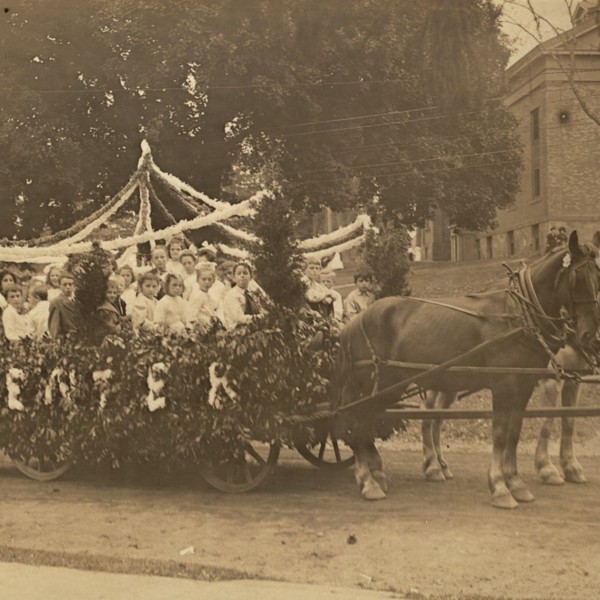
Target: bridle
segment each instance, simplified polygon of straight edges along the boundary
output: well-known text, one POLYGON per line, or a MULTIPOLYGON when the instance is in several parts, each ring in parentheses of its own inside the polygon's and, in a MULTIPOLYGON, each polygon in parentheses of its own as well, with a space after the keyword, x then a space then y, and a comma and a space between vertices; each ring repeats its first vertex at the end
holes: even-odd
POLYGON ((600 273, 600 269, 597 264, 594 255, 584 256, 571 265, 572 256, 570 252, 565 255, 563 262, 563 267, 557 274, 554 286, 556 292, 562 281, 566 280, 569 299, 567 310, 572 320, 575 321, 575 309, 577 305, 587 304, 591 304, 595 305, 598 314, 598 294, 600 291, 594 283, 593 273, 598 277, 600 273), (586 293, 584 296, 574 295, 574 290, 576 283, 577 276, 582 270, 586 281, 586 293))

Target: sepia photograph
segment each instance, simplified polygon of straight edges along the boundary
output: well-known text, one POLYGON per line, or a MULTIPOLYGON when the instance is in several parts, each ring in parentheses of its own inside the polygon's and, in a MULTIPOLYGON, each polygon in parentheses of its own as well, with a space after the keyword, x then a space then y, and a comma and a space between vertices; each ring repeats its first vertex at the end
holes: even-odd
POLYGON ((6 0, 0 7, 0 539, 0 599, 5 600, 597 600, 600 590, 600 0, 6 0))

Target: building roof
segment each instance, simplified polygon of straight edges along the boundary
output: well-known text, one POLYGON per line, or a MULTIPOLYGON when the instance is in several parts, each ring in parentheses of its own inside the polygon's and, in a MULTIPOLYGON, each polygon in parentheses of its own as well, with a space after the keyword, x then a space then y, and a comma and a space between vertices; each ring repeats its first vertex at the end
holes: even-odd
POLYGON ((576 23, 580 22, 592 16, 593 12, 594 13, 600 12, 600 0, 581 0, 577 6, 573 14, 573 21, 576 23))

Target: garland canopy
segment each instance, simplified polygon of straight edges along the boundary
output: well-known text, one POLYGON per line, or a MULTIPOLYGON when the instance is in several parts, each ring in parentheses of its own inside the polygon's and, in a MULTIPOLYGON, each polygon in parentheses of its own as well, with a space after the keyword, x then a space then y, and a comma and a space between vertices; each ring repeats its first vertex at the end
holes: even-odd
MULTIPOLYGON (((261 190, 250 198, 237 204, 214 200, 173 175, 162 171, 154 162, 149 145, 145 139, 141 144, 142 153, 136 170, 123 188, 100 208, 86 218, 60 232, 24 241, 13 241, 0 247, 0 261, 9 262, 48 263, 66 261, 69 255, 89 251, 93 248, 93 234, 120 210, 137 191, 139 199, 137 220, 132 235, 102 242, 103 249, 122 252, 122 258, 131 257, 138 244, 148 243, 152 246, 156 240, 167 239, 186 232, 216 228, 231 245, 223 243, 216 244, 222 253, 235 257, 244 258, 248 256, 247 246, 258 241, 256 235, 224 222, 235 217, 250 217, 254 214, 256 205, 265 197, 270 195, 269 191, 261 190), (160 217, 161 221, 169 225, 154 231, 152 224, 152 214, 160 217), (157 188, 169 201, 168 205, 161 200, 157 188), (176 218, 172 213, 176 208, 177 215, 185 215, 185 218, 176 218)), ((330 233, 299 241, 298 245, 303 254, 308 257, 321 258, 359 246, 364 242, 366 231, 372 227, 369 217, 363 214, 358 216, 354 222, 330 233)))

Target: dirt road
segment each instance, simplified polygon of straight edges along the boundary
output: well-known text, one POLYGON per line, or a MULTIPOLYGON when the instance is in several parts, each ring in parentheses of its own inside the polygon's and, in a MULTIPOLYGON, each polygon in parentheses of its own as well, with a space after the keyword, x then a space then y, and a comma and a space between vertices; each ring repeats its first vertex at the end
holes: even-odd
POLYGON ((456 479, 445 484, 425 483, 421 476, 419 453, 384 444, 383 457, 392 482, 388 500, 371 504, 360 500, 350 471, 329 473, 313 468, 292 451, 283 451, 278 470, 257 492, 238 496, 222 495, 189 474, 167 475, 148 470, 115 473, 77 468, 61 480, 44 484, 27 480, 4 458, 0 463, 3 502, 0 517, 0 546, 64 552, 70 556, 170 560, 241 570, 261 578, 397 591, 419 596, 480 598, 595 599, 600 596, 600 466, 596 457, 580 458, 591 483, 553 488, 537 484, 530 455, 521 457, 521 472, 538 500, 509 513, 490 508, 486 484, 487 452, 449 454, 456 479), (179 555, 180 550, 193 545, 195 554, 179 555))

